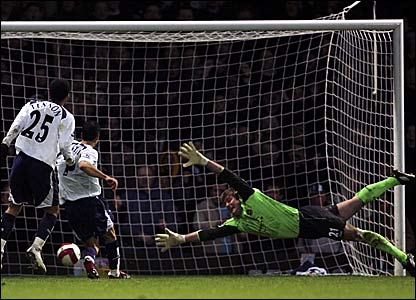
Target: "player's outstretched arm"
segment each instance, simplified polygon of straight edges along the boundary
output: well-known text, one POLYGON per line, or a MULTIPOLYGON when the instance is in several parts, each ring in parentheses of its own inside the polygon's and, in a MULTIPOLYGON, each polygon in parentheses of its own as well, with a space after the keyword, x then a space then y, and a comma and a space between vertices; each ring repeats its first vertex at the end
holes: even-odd
POLYGON ((178 155, 188 160, 187 162, 183 164, 183 167, 188 167, 193 165, 197 165, 206 166, 211 171, 217 174, 221 173, 224 169, 225 168, 216 162, 209 159, 199 152, 192 142, 191 141, 187 143, 184 143, 180 148, 180 152, 179 150, 178 155))
POLYGON ((90 176, 99 178, 105 180, 108 186, 110 186, 113 191, 117 190, 118 184, 118 183, 117 179, 107 175, 101 171, 93 165, 87 161, 80 161, 79 164, 79 168, 83 171, 90 176))
POLYGON ((178 155, 188 160, 187 162, 183 164, 183 167, 188 167, 192 165, 200 165, 205 166, 211 171, 219 175, 219 179, 227 183, 239 192, 240 196, 247 200, 249 196, 255 192, 244 180, 227 169, 218 163, 214 161, 209 159, 199 152, 191 141, 183 144, 180 148, 178 155))
POLYGON ((158 247, 162 247, 161 252, 165 252, 172 247, 187 242, 198 242, 198 243, 206 241, 213 240, 234 234, 241 233, 241 232, 236 226, 220 224, 219 226, 207 229, 202 229, 183 235, 173 232, 165 227, 165 234, 156 234, 155 239, 156 244, 158 247))

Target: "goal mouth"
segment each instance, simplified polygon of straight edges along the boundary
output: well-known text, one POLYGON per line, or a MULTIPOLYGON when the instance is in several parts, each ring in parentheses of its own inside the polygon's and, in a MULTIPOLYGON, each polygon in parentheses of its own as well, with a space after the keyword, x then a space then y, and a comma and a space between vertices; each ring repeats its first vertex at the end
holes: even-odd
MULTIPOLYGON (((46 99, 49 82, 57 77, 67 79, 72 83, 71 100, 66 107, 75 115, 78 138, 83 119, 94 118, 101 124, 100 167, 119 180, 119 192, 116 196, 104 186, 104 194, 111 204, 116 215, 123 269, 133 274, 248 274, 254 270, 289 273, 300 265, 302 254, 315 253, 315 264, 332 273, 378 274, 389 275, 398 273, 394 260, 365 245, 328 240, 274 240, 242 234, 196 245, 186 244, 161 254, 152 241, 154 234, 163 232, 163 226, 180 233, 216 226, 229 217, 217 200, 219 183, 215 177, 199 168, 185 169, 176 153, 182 143, 192 140, 208 157, 224 164, 252 185, 295 207, 316 203, 334 204, 350 198, 365 185, 385 178, 393 168, 403 166, 402 139, 402 98, 400 68, 400 40, 401 20, 315 20, 311 21, 198 22, 146 23, 137 22, 110 24, 88 23, 38 23, 46 28, 28 28, 16 23, 2 22, 2 102, 1 113, 3 133, 9 127, 21 107, 32 96, 46 99)), ((350 221, 354 226, 373 230, 400 244, 403 215, 397 202, 403 191, 399 188, 387 193, 366 207, 350 221)), ((17 242, 6 251, 3 266, 5 273, 25 273, 19 244, 27 240, 26 225, 41 218, 28 206, 27 221, 16 226, 17 242)), ((62 241, 71 241, 72 233, 66 220, 61 218, 60 227, 53 232, 50 240, 55 249, 62 241)), ((45 248, 44 256, 57 267, 47 269, 61 275, 70 271, 58 266, 53 252, 45 248)))

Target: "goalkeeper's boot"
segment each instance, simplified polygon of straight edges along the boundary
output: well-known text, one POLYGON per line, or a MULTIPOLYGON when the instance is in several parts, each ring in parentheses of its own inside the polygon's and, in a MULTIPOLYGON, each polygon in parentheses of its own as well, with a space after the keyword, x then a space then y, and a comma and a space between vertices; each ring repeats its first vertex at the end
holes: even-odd
POLYGON ((410 183, 415 183, 415 175, 402 172, 396 169, 394 171, 393 169, 393 174, 390 176, 395 178, 401 183, 399 184, 404 185, 410 183))
POLYGON ((95 266, 94 261, 91 257, 87 256, 84 259, 84 266, 87 273, 87 277, 91 279, 97 279, 100 277, 98 272, 95 266))
POLYGON ((120 269, 117 276, 117 271, 110 270, 108 274, 109 279, 130 279, 131 277, 130 275, 125 272, 121 270, 120 269))
POLYGON ((407 262, 403 263, 403 267, 411 276, 415 277, 415 261, 414 257, 410 252, 409 254, 408 252, 406 261, 407 262))
POLYGON ((31 267, 34 271, 38 273, 45 274, 47 270, 42 258, 41 253, 41 249, 37 247, 32 245, 27 251, 26 255, 29 261, 32 266, 31 267))

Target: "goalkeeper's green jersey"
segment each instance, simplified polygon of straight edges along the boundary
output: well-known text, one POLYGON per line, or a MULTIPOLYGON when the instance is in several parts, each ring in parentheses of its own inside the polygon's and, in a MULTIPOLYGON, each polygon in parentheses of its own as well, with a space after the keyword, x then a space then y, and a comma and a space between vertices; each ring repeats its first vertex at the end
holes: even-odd
POLYGON ((231 218, 224 222, 223 226, 232 226, 237 227, 240 231, 259 235, 272 238, 294 238, 298 236, 299 232, 299 213, 297 209, 284 204, 266 195, 257 189, 253 188, 254 192, 247 200, 241 202, 241 206, 243 211, 241 216, 231 218))
POLYGON ((197 231, 200 241, 210 240, 241 232, 250 233, 266 237, 275 238, 296 238, 299 234, 299 213, 298 209, 286 205, 268 196, 259 190, 251 187, 242 179, 225 168, 219 175, 219 180, 227 183, 235 189, 238 193, 242 209, 242 213, 239 217, 235 216, 227 220, 222 224, 214 228, 197 231))

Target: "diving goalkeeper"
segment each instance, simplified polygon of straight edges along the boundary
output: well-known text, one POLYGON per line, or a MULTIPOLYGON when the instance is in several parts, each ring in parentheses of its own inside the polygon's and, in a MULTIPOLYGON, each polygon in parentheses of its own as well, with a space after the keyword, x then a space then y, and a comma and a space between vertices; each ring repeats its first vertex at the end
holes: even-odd
POLYGON ((155 236, 156 245, 162 247, 161 252, 165 252, 172 247, 187 242, 201 242, 243 232, 254 234, 265 237, 282 239, 291 238, 305 238, 314 239, 326 237, 336 240, 356 241, 368 244, 379 250, 394 256, 412 276, 415 276, 415 263, 413 254, 407 254, 396 247, 381 235, 371 231, 357 228, 346 222, 365 205, 380 196, 387 190, 397 185, 402 185, 415 182, 415 175, 401 172, 394 170, 391 176, 382 181, 368 185, 361 190, 351 199, 327 207, 311 206, 305 206, 299 209, 288 206, 271 198, 256 188, 252 188, 243 180, 216 162, 207 158, 197 150, 193 143, 189 142, 180 147, 179 155, 188 160, 183 166, 188 167, 194 165, 206 166, 209 170, 219 175, 219 180, 227 183, 232 187, 223 192, 221 199, 231 213, 232 217, 219 226, 182 235, 165 228, 166 234, 159 234, 155 236))

